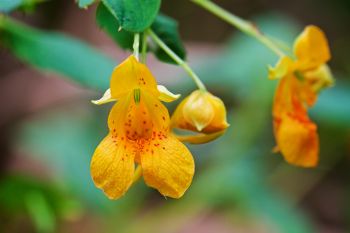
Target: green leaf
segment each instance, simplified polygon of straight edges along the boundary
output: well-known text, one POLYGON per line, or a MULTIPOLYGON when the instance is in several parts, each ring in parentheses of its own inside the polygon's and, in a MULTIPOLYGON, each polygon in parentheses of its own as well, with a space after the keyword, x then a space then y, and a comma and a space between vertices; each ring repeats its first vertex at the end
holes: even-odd
MULTIPOLYGON (((151 27, 152 29, 164 43, 182 59, 185 59, 186 55, 186 52, 178 32, 178 26, 177 22, 173 19, 167 16, 163 15, 159 14, 151 27)), ((162 61, 165 62, 169 63, 176 64, 173 59, 166 54, 161 48, 157 47, 156 47, 154 51, 153 51, 157 58, 162 61)))
POLYGON ((1 35, 0 40, 0 44, 3 44, 13 52, 18 57, 22 60, 38 68, 57 72, 68 77, 74 81, 87 87, 103 91, 109 86, 109 77, 115 65, 114 61, 88 45, 78 40, 59 33, 45 33, 41 31, 30 28, 8 18, 0 18, 0 29, 1 35))
POLYGON ((80 8, 87 8, 87 7, 95 2, 95 0, 78 0, 78 4, 80 8))
POLYGON ((119 22, 121 27, 127 31, 136 32, 143 32, 146 28, 150 27, 157 15, 161 4, 161 0, 102 0, 111 13, 116 17, 119 22))
MULTIPOLYGON (((104 4, 105 3, 101 2, 98 7, 96 11, 96 20, 98 25, 109 34, 114 41, 123 49, 128 49, 132 50, 134 36, 133 33, 123 30, 119 31, 120 24, 116 18, 112 14, 104 4)), ((179 35, 178 30, 178 26, 177 22, 173 19, 164 15, 158 15, 155 20, 151 27, 156 34, 162 39, 164 43, 176 53, 180 58, 185 59, 186 55, 186 52, 179 35)), ((157 46, 152 49, 152 50, 158 59, 164 62, 176 64, 171 57, 170 57, 160 48, 157 46)))
POLYGON ((133 42, 133 37, 134 39, 133 33, 123 30, 118 30, 120 26, 118 21, 111 13, 104 4, 102 1, 98 6, 96 12, 96 18, 97 24, 111 36, 114 41, 118 44, 124 49, 128 49, 132 50, 133 42))
POLYGON ((24 0, 1 0, 0 3, 0 13, 7 13, 12 11, 13 10, 14 10, 23 4, 24 0))

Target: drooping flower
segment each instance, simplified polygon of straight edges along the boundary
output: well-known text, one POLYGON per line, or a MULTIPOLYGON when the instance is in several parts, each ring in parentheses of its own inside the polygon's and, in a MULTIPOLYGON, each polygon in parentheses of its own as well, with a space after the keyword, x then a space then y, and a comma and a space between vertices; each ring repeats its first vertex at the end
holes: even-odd
POLYGON ((95 102, 99 104, 113 100, 117 101, 110 113, 108 119, 109 133, 97 147, 91 161, 91 175, 96 186, 104 191, 109 198, 116 199, 124 195, 132 184, 135 176, 135 167, 137 163, 142 170, 142 174, 147 185, 156 189, 163 195, 174 198, 180 198, 190 185, 194 172, 194 162, 190 151, 174 136, 170 132, 170 120, 168 110, 158 99, 170 101, 178 97, 170 94, 164 87, 158 88, 155 80, 148 68, 136 60, 134 56, 131 56, 114 69, 111 79, 110 91, 107 91, 102 99, 95 102))
POLYGON ((229 125, 226 119, 226 111, 225 106, 222 100, 208 92, 203 90, 196 90, 188 96, 179 104, 171 118, 171 128, 177 128, 196 132, 200 133, 196 135, 184 136, 178 136, 181 140, 193 143, 204 143, 213 140, 223 134, 229 125))
POLYGON ((294 50, 295 60, 286 56, 281 58, 274 68, 270 68, 269 78, 281 78, 275 94, 273 110, 274 128, 274 132, 277 144, 277 148, 282 154, 287 162, 296 165, 306 167, 312 167, 317 165, 319 154, 319 140, 317 130, 317 125, 309 119, 307 112, 307 108, 313 106, 317 99, 317 96, 320 90, 333 84, 333 79, 326 63, 330 58, 330 53, 327 40, 322 30, 315 26, 307 26, 294 43, 294 50))

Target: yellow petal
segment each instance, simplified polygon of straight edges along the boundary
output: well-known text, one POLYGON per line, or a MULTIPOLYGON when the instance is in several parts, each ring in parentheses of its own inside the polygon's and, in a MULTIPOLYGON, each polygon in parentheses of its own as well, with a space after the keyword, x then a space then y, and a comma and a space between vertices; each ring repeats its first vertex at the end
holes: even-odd
POLYGON ((120 99, 113 107, 108 118, 108 123, 110 131, 116 134, 124 136, 130 140, 148 139, 151 138, 154 131, 161 132, 163 134, 167 134, 169 130, 169 114, 165 106, 153 95, 145 91, 140 91, 140 98, 138 104, 134 99, 132 94, 120 99))
POLYGON ((192 135, 179 135, 175 134, 173 135, 182 142, 187 142, 193 144, 202 144, 207 143, 216 139, 224 134, 226 130, 223 130, 218 132, 207 134, 200 133, 192 135))
POLYGON ((160 94, 159 96, 159 100, 163 101, 164 102, 171 102, 177 100, 182 95, 178 94, 174 94, 168 90, 165 86, 159 85, 157 87, 160 94))
POLYGON ((309 121, 301 121, 295 118, 286 116, 281 119, 278 125, 276 132, 276 136, 277 142, 278 147, 284 157, 286 161, 294 165, 306 167, 312 167, 316 166, 318 162, 319 146, 319 141, 317 131, 317 126, 313 122, 309 121))
POLYGON ((280 59, 279 60, 275 66, 276 67, 269 67, 269 79, 278 79, 283 77, 287 75, 288 73, 293 72, 294 67, 294 63, 289 57, 285 56, 280 59))
POLYGON ((326 37, 323 31, 319 28, 315 26, 311 25, 306 27, 296 40, 294 46, 294 52, 297 58, 298 68, 301 70, 307 70, 314 69, 323 64, 327 62, 331 58, 328 42, 326 37))
POLYGON ((273 116, 275 117, 279 117, 287 112, 293 112, 294 110, 293 104, 292 100, 295 95, 295 93, 298 93, 297 82, 299 81, 292 75, 288 75, 280 80, 276 89, 275 95, 274 97, 273 112, 273 116))
POLYGON ((100 105, 115 101, 117 101, 111 97, 111 94, 110 89, 107 89, 104 94, 101 98, 97 100, 93 100, 91 101, 93 104, 100 105))
POLYGON ((117 199, 124 195, 131 185, 133 181, 134 173, 134 161, 135 153, 132 145, 128 145, 125 141, 122 141, 120 137, 113 136, 110 134, 104 138, 102 142, 98 145, 92 158, 91 164, 90 166, 92 179, 97 187, 103 190, 106 195, 111 199, 117 199))
POLYGON ((191 184, 194 173, 194 161, 190 152, 184 144, 183 144, 172 135, 169 135, 161 140, 157 140, 153 141, 149 148, 149 151, 141 155, 141 163, 144 179, 147 185, 156 189, 163 195, 174 198, 180 198, 191 184))
POLYGON ((132 92, 135 89, 143 89, 157 96, 159 95, 157 88, 156 80, 155 79, 148 68, 143 64, 137 61, 134 56, 131 56, 128 58, 118 66, 114 70, 112 74, 110 85, 112 98, 118 99, 127 94, 132 92))
POLYGON ((310 71, 304 73, 306 80, 311 86, 314 92, 318 92, 325 88, 327 88, 333 86, 335 81, 334 80, 333 76, 330 69, 329 69, 328 65, 324 64, 325 65, 321 65, 318 69, 310 71))

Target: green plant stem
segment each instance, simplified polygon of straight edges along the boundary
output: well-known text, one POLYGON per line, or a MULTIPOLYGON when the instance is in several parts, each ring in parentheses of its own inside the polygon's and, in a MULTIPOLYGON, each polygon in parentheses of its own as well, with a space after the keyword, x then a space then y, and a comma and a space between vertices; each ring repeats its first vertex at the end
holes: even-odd
POLYGON ((151 29, 148 29, 147 33, 148 33, 155 43, 168 55, 180 66, 185 70, 196 84, 199 89, 202 90, 206 91, 206 87, 205 86, 200 79, 186 62, 183 60, 166 45, 151 29))
POLYGON ((144 33, 143 31, 142 37, 142 41, 141 56, 141 62, 145 64, 146 63, 147 53, 147 38, 148 36, 146 30, 144 33))
POLYGON ((139 59, 139 51, 140 39, 140 35, 139 33, 135 33, 134 35, 133 50, 134 56, 135 56, 138 61, 139 59))
POLYGON ((280 57, 285 56, 285 53, 272 41, 261 32, 254 24, 235 15, 222 8, 209 0, 190 0, 194 3, 202 7, 215 15, 230 24, 234 26, 243 32, 255 38, 280 57))

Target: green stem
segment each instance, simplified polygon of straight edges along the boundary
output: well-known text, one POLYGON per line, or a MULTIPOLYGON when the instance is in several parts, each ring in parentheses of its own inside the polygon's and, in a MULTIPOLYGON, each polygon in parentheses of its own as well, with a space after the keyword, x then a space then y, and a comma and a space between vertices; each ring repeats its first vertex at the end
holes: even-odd
POLYGON ((150 35, 153 40, 159 47, 163 49, 164 52, 168 55, 180 66, 186 71, 196 84, 200 90, 202 90, 206 91, 206 87, 205 86, 200 79, 186 62, 183 60, 166 45, 151 29, 148 29, 147 33, 150 35))
POLYGON ((254 24, 235 15, 220 7, 214 3, 209 0, 191 0, 191 1, 207 10, 223 20, 234 26, 243 32, 255 38, 280 57, 285 56, 285 53, 272 41, 261 32, 254 24))
POLYGON ((139 59, 139 51, 140 39, 140 35, 139 33, 135 33, 134 35, 133 50, 134 56, 135 56, 138 61, 139 59))
POLYGON ((142 40, 141 56, 141 62, 145 64, 146 63, 147 53, 147 38, 148 36, 146 30, 144 33, 143 31, 142 40))

